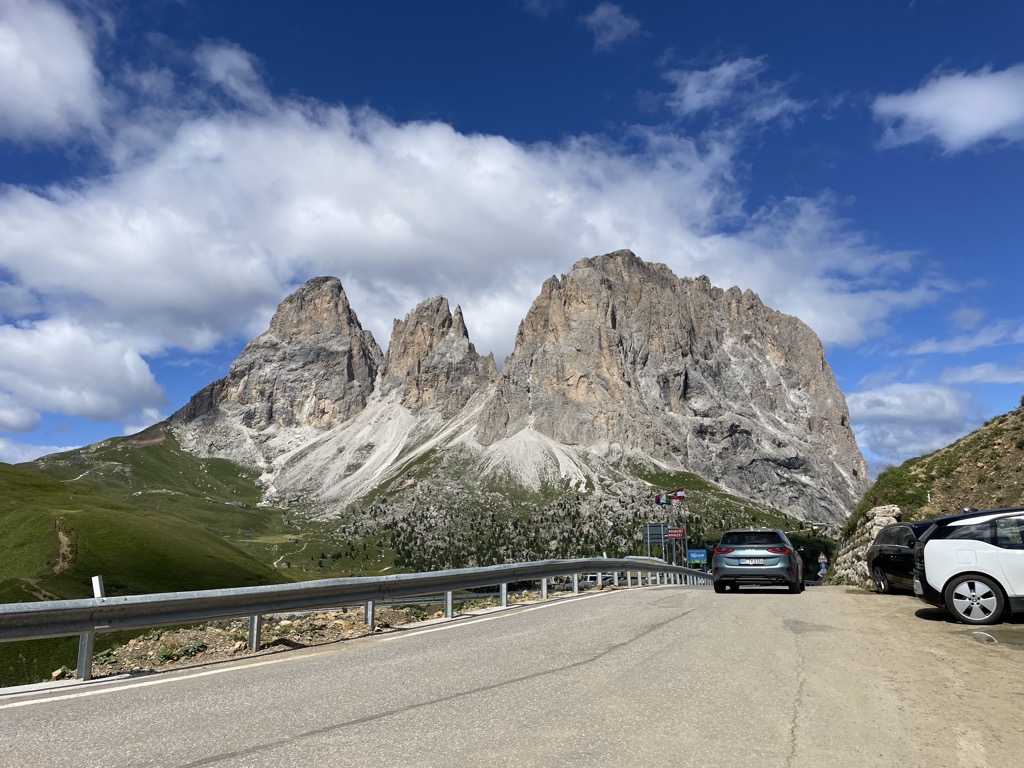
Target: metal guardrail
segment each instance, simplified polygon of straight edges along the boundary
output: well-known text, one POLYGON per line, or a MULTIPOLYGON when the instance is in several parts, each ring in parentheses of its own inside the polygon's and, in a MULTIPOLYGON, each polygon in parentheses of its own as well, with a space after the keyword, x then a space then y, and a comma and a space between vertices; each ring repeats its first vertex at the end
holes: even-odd
POLYGON ((453 616, 453 591, 499 585, 502 605, 507 605, 507 584, 528 581, 540 581, 542 598, 547 598, 548 579, 572 575, 574 592, 579 590, 579 574, 611 574, 617 585, 620 573, 625 575, 626 586, 632 586, 634 572, 639 586, 645 573, 648 582, 705 585, 711 581, 708 573, 684 567, 644 560, 593 558, 568 560, 552 560, 422 573, 331 579, 266 586, 108 597, 103 596, 102 579, 94 577, 95 598, 85 599, 0 604, 0 642, 41 639, 80 635, 77 678, 90 679, 94 633, 188 624, 214 620, 249 617, 249 646, 254 650, 259 647, 259 634, 263 615, 330 608, 365 603, 371 627, 374 601, 444 593, 446 617, 453 616))

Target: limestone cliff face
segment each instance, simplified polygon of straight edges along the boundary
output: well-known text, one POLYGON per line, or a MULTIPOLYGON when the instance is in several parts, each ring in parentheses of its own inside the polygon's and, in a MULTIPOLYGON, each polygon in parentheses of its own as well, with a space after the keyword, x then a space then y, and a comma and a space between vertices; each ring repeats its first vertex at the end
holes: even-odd
POLYGON ((227 409, 243 427, 259 430, 272 426, 291 427, 304 425, 325 429, 346 421, 365 407, 382 360, 382 353, 372 334, 363 330, 337 277, 319 277, 308 281, 281 303, 271 321, 268 330, 251 341, 232 364, 226 377, 209 385, 194 396, 171 420, 183 423, 191 422, 218 409, 227 409))
POLYGON ((224 378, 205 387, 170 422, 185 448, 261 465, 267 485, 301 489, 339 505, 370 492, 420 455, 457 455, 464 476, 489 477, 538 489, 566 477, 577 487, 628 478, 626 458, 659 468, 691 471, 730 491, 811 521, 838 522, 846 516, 867 485, 866 467, 850 429, 848 411, 815 334, 799 320, 765 307, 754 293, 713 287, 706 277, 678 278, 665 265, 646 263, 627 250, 579 261, 568 274, 547 281, 519 328, 514 349, 499 376, 492 357, 477 354, 458 306, 453 316, 443 296, 424 301, 394 326, 386 357, 360 324, 337 278, 313 278, 281 303, 267 330, 247 345, 224 378))
POLYGON ((427 408, 437 408, 446 419, 464 407, 473 394, 496 379, 497 373, 493 357, 480 358, 470 340, 460 306, 452 316, 447 300, 439 296, 423 302, 403 320, 395 320, 380 383, 380 394, 385 395, 401 389, 401 403, 414 412, 427 408))
POLYGON ((482 413, 475 434, 479 443, 490 446, 529 427, 559 443, 596 449, 608 444, 630 446, 658 459, 671 460, 729 488, 815 519, 840 520, 867 486, 867 470, 851 430, 844 397, 836 385, 817 337, 802 321, 765 307, 754 293, 713 288, 707 278, 679 279, 664 265, 645 263, 627 250, 579 261, 568 275, 548 280, 522 323, 496 393, 482 413))

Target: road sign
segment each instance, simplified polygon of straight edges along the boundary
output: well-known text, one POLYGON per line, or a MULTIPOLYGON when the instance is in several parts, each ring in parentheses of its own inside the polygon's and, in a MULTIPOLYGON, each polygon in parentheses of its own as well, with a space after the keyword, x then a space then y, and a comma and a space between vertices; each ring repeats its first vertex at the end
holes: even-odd
POLYGON ((682 527, 676 527, 672 528, 668 528, 666 534, 667 538, 674 539, 680 539, 685 538, 686 533, 686 529, 682 527))
POLYGON ((666 537, 667 523, 662 522, 652 523, 649 522, 644 524, 644 539, 645 543, 654 544, 663 544, 666 537))
POLYGON ((688 563, 693 564, 707 564, 707 549, 690 549, 687 554, 688 556, 688 563))

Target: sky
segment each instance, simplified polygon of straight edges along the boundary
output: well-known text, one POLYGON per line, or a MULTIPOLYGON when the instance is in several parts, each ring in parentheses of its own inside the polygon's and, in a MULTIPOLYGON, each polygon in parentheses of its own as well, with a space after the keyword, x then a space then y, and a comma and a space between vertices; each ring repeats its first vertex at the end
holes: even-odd
POLYGON ((257 0, 0 0, 0 461, 15 463, 141 429, 170 415, 206 384, 223 376, 245 343, 265 330, 276 305, 309 277, 338 276, 362 325, 386 348, 394 320, 436 294, 461 307, 476 350, 502 361, 511 351, 516 329, 546 278, 567 273, 578 259, 626 248, 685 277, 708 276, 714 285, 753 290, 766 305, 801 318, 820 336, 871 472, 949 444, 991 418, 1022 405, 1024 375, 1024 3, 944 0, 711 1, 479 0, 280 3, 257 0))

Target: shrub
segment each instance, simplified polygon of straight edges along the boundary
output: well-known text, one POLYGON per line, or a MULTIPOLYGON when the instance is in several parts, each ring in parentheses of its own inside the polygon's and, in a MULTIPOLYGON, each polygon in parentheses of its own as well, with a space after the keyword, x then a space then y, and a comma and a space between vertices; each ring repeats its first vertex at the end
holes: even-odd
POLYGON ((158 649, 155 654, 155 659, 161 664, 178 660, 182 658, 191 658, 203 652, 207 649, 207 645, 199 640, 193 640, 188 643, 183 645, 177 641, 172 640, 158 649))

